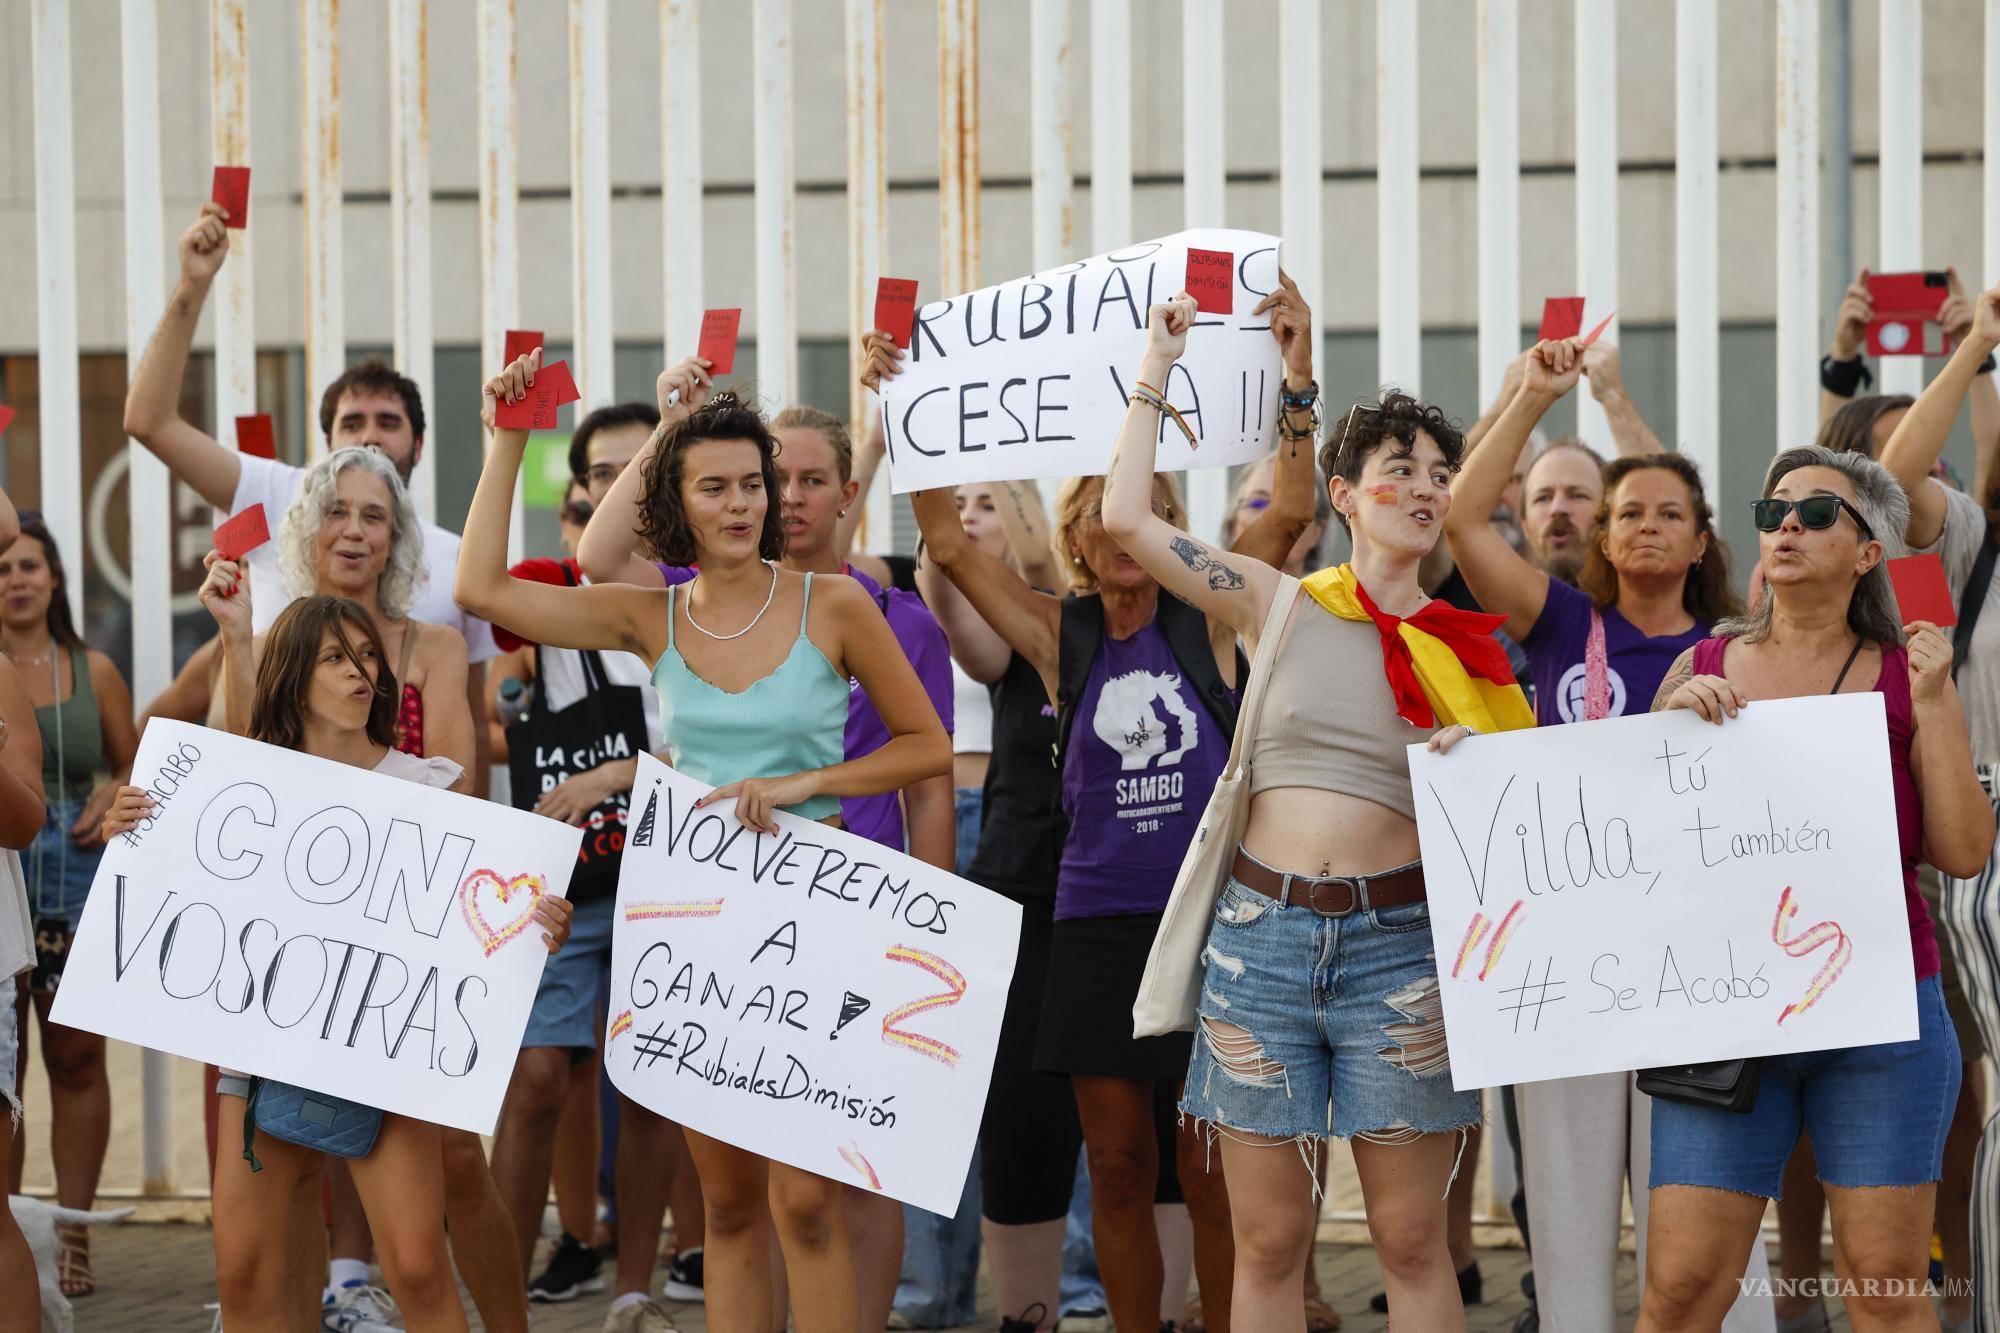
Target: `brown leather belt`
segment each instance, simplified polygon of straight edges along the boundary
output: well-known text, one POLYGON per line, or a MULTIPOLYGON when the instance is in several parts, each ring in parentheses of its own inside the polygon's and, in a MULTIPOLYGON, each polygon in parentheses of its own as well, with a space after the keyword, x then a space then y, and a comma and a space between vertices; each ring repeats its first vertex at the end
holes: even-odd
POLYGON ((1257 862, 1239 849, 1231 866, 1231 875, 1246 887, 1271 898, 1308 907, 1324 917, 1343 917, 1358 910, 1402 906, 1426 900, 1425 882, 1420 861, 1377 875, 1313 877, 1283 873, 1257 862))

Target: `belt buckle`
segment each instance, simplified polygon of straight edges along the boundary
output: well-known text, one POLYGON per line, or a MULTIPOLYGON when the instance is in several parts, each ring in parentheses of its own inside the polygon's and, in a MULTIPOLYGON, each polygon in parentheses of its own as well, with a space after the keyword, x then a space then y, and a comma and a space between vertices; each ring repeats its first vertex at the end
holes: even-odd
POLYGON ((1352 914, 1361 904, 1361 896, 1357 882, 1350 878, 1335 877, 1311 880, 1306 902, 1322 917, 1339 918, 1352 914), (1346 904, 1336 909, 1322 903, 1322 891, 1337 886, 1346 890, 1346 904))

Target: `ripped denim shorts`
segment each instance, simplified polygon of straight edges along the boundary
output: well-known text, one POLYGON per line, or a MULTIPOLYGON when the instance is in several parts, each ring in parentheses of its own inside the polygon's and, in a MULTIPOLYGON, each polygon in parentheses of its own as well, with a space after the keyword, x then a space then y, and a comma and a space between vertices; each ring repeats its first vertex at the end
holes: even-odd
POLYGON ((1222 1133, 1252 1134, 1280 1140, 1357 1136, 1384 1143, 1407 1142, 1421 1134, 1459 1130, 1481 1119, 1479 1093, 1453 1090, 1426 902, 1329 918, 1300 903, 1282 904, 1230 878, 1219 895, 1207 947, 1196 1035, 1180 1109, 1222 1133))

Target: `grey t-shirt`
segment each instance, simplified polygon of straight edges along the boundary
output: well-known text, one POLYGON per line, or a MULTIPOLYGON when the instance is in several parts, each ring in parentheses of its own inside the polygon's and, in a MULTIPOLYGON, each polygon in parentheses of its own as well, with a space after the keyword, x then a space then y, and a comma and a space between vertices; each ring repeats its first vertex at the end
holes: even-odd
MULTIPOLYGON (((1973 643, 1957 681, 1966 714, 1974 764, 2000 763, 2000 591, 1990 584, 1985 607, 1974 631, 1973 643)), ((1938 487, 1947 501, 1944 526, 1937 542, 1914 553, 1938 553, 1954 603, 1959 603, 1986 534, 1986 517, 1979 504, 1967 495, 1928 478, 1925 484, 1938 487)), ((1996 565, 1993 583, 2000 586, 2000 565, 1996 565)))

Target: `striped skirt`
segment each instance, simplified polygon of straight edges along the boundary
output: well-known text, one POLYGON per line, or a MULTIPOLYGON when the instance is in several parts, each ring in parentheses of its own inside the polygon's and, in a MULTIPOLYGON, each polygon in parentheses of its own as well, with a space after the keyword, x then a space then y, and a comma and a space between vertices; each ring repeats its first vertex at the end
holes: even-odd
MULTIPOLYGON (((1962 985, 1988 1050, 2000 1057, 2000 847, 1975 879, 1945 877, 1940 918, 1956 956, 1962 985)), ((1972 1195, 1973 1289, 1976 1333, 2000 1333, 2000 1108, 1989 1106, 1975 1161, 1972 1195)), ((2000 774, 1993 765, 1982 765, 1979 776, 2000 817, 2000 774)))

